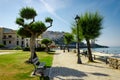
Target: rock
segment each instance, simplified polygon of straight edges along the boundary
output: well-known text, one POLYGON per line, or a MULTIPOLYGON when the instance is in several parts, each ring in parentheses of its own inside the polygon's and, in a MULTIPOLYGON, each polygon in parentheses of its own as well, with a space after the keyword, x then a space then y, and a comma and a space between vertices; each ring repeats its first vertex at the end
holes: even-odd
POLYGON ((119 69, 120 71, 120 58, 109 57, 111 58, 108 59, 109 65, 109 66, 115 69, 119 69))

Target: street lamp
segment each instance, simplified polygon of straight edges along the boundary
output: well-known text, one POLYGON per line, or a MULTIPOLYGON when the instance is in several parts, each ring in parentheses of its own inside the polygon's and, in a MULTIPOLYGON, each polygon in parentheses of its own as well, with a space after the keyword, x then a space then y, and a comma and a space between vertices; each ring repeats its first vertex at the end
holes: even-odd
POLYGON ((77 26, 77 54, 78 58, 77 62, 78 64, 82 64, 82 63, 80 56, 80 52, 79 47, 80 43, 79 45, 80 40, 79 35, 79 27, 78 22, 80 19, 80 18, 77 14, 75 18, 75 19, 77 26))

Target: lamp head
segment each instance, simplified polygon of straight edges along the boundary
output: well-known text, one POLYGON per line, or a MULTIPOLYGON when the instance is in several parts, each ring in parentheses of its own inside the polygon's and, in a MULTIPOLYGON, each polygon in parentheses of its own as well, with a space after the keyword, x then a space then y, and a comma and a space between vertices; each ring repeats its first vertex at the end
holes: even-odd
POLYGON ((78 15, 76 15, 75 19, 76 23, 80 18, 78 15))

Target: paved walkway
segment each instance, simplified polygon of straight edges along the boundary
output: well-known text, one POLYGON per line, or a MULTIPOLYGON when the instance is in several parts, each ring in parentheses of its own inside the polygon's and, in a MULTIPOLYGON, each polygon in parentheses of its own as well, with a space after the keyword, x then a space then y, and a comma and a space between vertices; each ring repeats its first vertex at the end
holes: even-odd
POLYGON ((6 54, 10 54, 14 52, 0 52, 0 55, 6 54))
POLYGON ((77 62, 77 57, 75 53, 63 53, 63 51, 57 50, 55 55, 54 56, 53 64, 51 69, 50 70, 50 75, 49 75, 51 79, 52 80, 120 80, 120 71, 118 70, 113 69, 109 68, 109 66, 104 63, 97 61, 99 63, 87 63, 87 57, 86 59, 83 55, 82 60, 83 64, 79 64, 75 63, 77 62))

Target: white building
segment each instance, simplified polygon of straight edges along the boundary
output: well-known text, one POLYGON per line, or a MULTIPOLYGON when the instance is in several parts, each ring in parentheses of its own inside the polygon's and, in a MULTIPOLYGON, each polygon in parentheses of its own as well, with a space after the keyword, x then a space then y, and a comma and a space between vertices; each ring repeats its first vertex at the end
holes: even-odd
MULTIPOLYGON (((17 35, 16 30, 8 29, 9 28, 4 28, 0 27, 0 44, 6 45, 5 46, 5 47, 10 49, 14 48, 18 46, 25 47, 29 47, 30 45, 30 38, 24 38, 17 35)), ((41 37, 38 37, 36 40, 36 44, 35 44, 37 48, 39 45, 39 43, 41 39, 41 37)))

